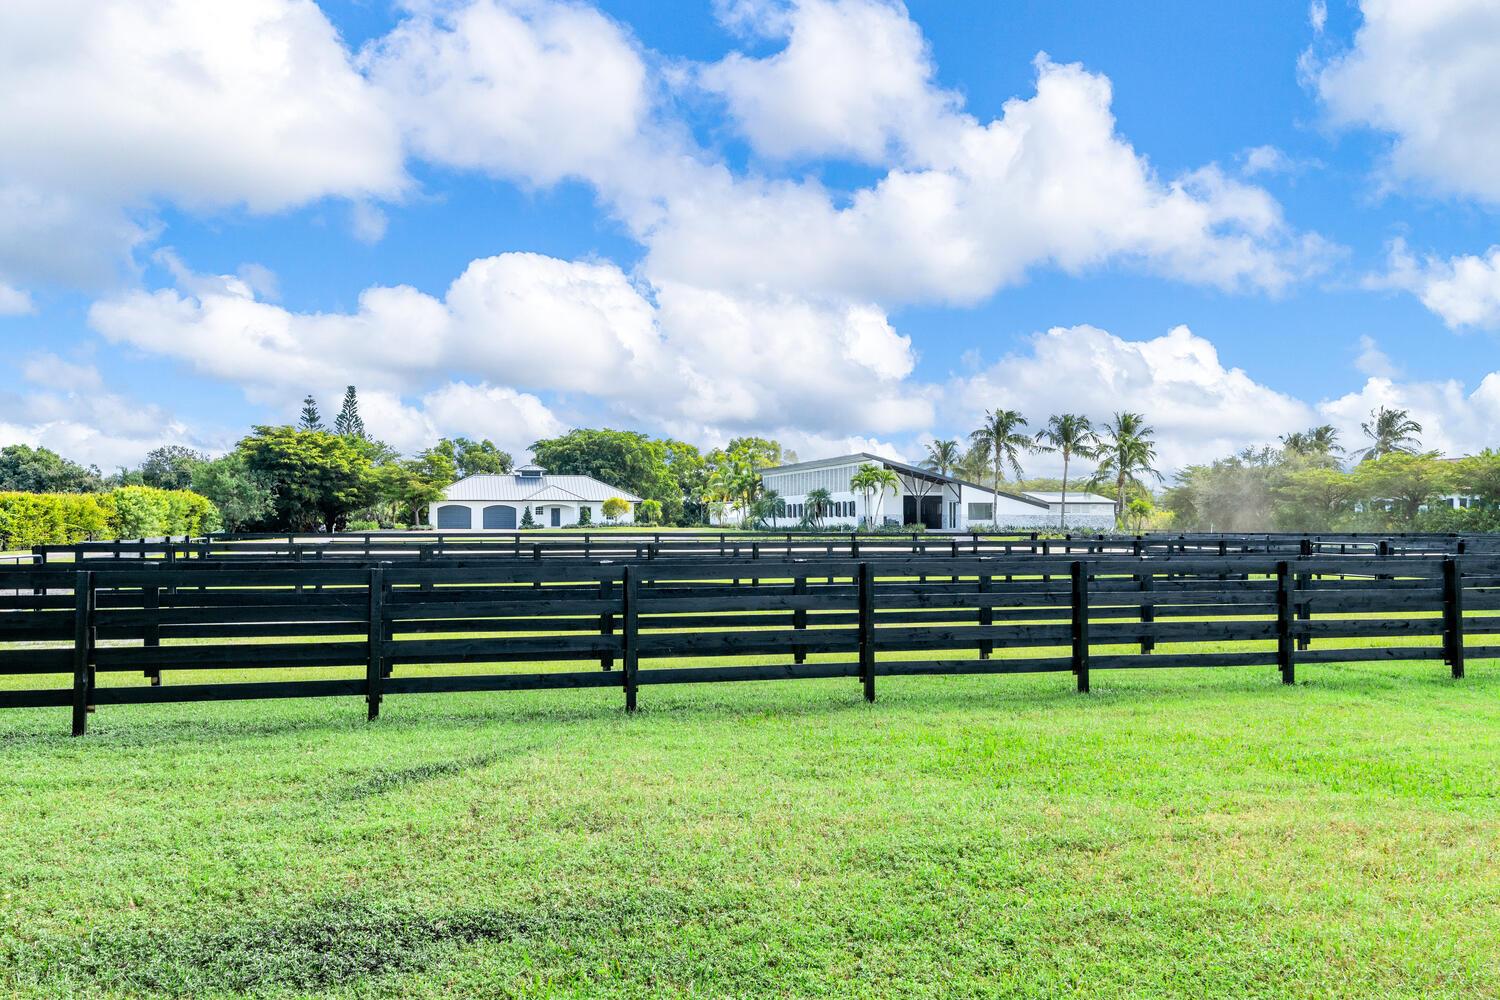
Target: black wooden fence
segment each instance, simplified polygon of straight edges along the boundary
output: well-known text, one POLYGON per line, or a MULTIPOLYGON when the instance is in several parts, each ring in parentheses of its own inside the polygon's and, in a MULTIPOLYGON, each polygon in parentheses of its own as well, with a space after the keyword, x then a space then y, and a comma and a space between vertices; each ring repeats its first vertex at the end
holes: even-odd
POLYGON ((1500 536, 1441 534, 1178 534, 1045 536, 1040 534, 948 533, 806 533, 587 531, 542 532, 401 532, 318 535, 247 535, 96 541, 35 547, 35 560, 43 564, 90 559, 158 559, 167 561, 314 562, 349 561, 363 562, 492 557, 518 559, 665 559, 710 556, 734 558, 876 558, 886 555, 1054 556, 1131 556, 1138 557, 1264 555, 1299 557, 1318 555, 1426 556, 1500 553, 1500 536))
POLYGON ((1466 657, 1500 657, 1500 557, 1250 556, 1157 558, 979 555, 960 552, 942 557, 889 553, 880 558, 686 558, 623 562, 459 559, 360 565, 89 560, 73 565, 0 567, 0 707, 71 707, 75 735, 98 705, 318 696, 363 697, 373 719, 387 695, 618 686, 632 710, 642 685, 849 677, 872 699, 878 676, 1070 672, 1086 693, 1093 671, 1142 667, 1266 667, 1291 684, 1298 665, 1387 660, 1446 662, 1453 677, 1463 677, 1466 657), (232 671, 235 679, 191 680, 201 670, 232 671), (144 675, 150 684, 107 684, 111 676, 144 675), (1213 652, 1183 645, 1206 642, 1230 644, 1213 652), (274 667, 276 680, 246 679, 274 667))

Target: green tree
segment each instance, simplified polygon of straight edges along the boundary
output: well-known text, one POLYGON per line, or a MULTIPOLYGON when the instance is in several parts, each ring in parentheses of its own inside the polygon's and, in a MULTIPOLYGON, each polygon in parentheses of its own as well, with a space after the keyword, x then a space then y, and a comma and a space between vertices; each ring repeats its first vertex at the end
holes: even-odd
POLYGON ((376 499, 369 455, 356 441, 323 431, 300 430, 290 427, 256 426, 253 433, 240 441, 237 447, 248 468, 271 484, 274 500, 273 526, 279 530, 309 530, 320 525, 333 532, 349 513, 367 506, 376 499))
POLYGON ((191 469, 193 491, 208 498, 218 511, 225 530, 240 531, 266 521, 274 510, 273 486, 269 481, 251 470, 243 454, 237 451, 217 459, 201 463, 191 469))
POLYGON ((172 490, 189 489, 192 484, 194 470, 208 461, 208 456, 196 450, 180 445, 168 445, 149 451, 140 468, 141 484, 161 489, 172 490))
POLYGON ((607 429, 575 429, 559 437, 534 442, 531 449, 536 463, 554 474, 587 475, 622 490, 627 490, 643 498, 657 500, 662 504, 664 519, 675 522, 682 515, 683 499, 668 463, 666 445, 639 432, 607 429))
POLYGON ((366 437, 365 425, 359 414, 356 387, 352 385, 347 385, 341 408, 335 419, 335 432, 341 436, 361 438, 366 437))
POLYGON ((609 497, 601 504, 601 510, 607 520, 612 523, 616 522, 629 511, 629 503, 620 497, 609 497))
POLYGON ((807 518, 814 527, 821 527, 825 517, 831 509, 833 501, 831 492, 825 488, 815 488, 807 493, 805 499, 807 518))
POLYGON ((1322 459, 1324 464, 1338 464, 1335 456, 1342 455, 1344 450, 1338 441, 1338 432, 1332 425, 1324 424, 1302 431, 1290 433, 1280 437, 1282 448, 1286 453, 1312 459, 1322 459))
POLYGON ((103 478, 96 467, 86 467, 67 459, 45 447, 33 447, 23 444, 12 444, 0 449, 0 491, 14 491, 36 493, 72 493, 97 492, 104 488, 103 478))
POLYGON ((865 520, 866 526, 870 528, 877 527, 886 492, 899 492, 899 478, 892 470, 872 463, 862 463, 850 479, 850 489, 864 496, 866 513, 865 520))
POLYGON ((1382 405, 1371 412, 1371 420, 1361 423, 1361 429, 1371 443, 1359 453, 1360 461, 1371 461, 1394 453, 1415 454, 1421 446, 1418 437, 1423 431, 1421 424, 1410 418, 1408 411, 1403 409, 1389 409, 1382 405))
POLYGON ((683 502, 683 510, 678 522, 683 525, 708 524, 710 505, 713 499, 711 468, 708 461, 695 445, 672 439, 662 441, 668 467, 683 502))
POLYGON ((1037 448, 1035 440, 1023 432, 1028 422, 1019 411, 998 408, 985 414, 983 425, 970 434, 971 451, 978 451, 990 465, 994 494, 992 511, 998 519, 999 507, 999 485, 1003 480, 1002 468, 1008 466, 1016 478, 1021 478, 1020 455, 1024 452, 1035 452, 1037 448))
POLYGON ((585 504, 580 506, 578 514, 577 523, 580 526, 590 526, 592 523, 592 509, 591 505, 585 504))
POLYGON ((779 445, 759 438, 738 438, 731 441, 728 449, 716 450, 708 456, 710 495, 719 501, 736 508, 741 512, 747 525, 759 523, 775 516, 775 511, 761 502, 767 495, 761 475, 761 469, 774 464, 780 453, 779 445))
POLYGON ((1123 519, 1132 531, 1138 532, 1142 530, 1143 525, 1155 515, 1156 509, 1149 496, 1136 496, 1131 499, 1124 509, 1123 519))
POLYGON ((1079 414, 1065 413, 1051 416, 1046 427, 1038 433, 1036 440, 1039 449, 1061 454, 1063 462, 1060 521, 1060 526, 1066 528, 1066 509, 1070 462, 1074 456, 1090 460, 1097 456, 1099 440, 1088 418, 1079 414))
POLYGON ((1269 480, 1274 525, 1279 531, 1310 531, 1331 530, 1350 515, 1357 488, 1354 478, 1336 467, 1331 467, 1319 462, 1317 453, 1293 453, 1303 458, 1302 463, 1295 460, 1287 462, 1280 471, 1269 480))
POLYGON ((1393 450, 1377 458, 1360 462, 1353 474, 1356 493, 1369 510, 1387 512, 1390 527, 1409 528, 1415 524, 1422 509, 1438 497, 1453 490, 1457 470, 1452 463, 1442 462, 1435 452, 1417 455, 1393 450))
POLYGON ((314 397, 310 394, 304 397, 303 405, 297 429, 304 431, 323 431, 324 428, 318 406, 314 397))
POLYGON ((532 512, 532 506, 529 504, 523 507, 523 512, 521 520, 519 524, 519 528, 525 530, 535 529, 537 525, 532 512))
MULTIPOLYGON (((436 447, 422 451, 414 458, 393 464, 395 471, 381 471, 377 476, 386 486, 388 496, 392 497, 409 518, 413 526, 420 524, 425 510, 433 503, 441 499, 445 490, 459 477, 454 459, 446 451, 436 447)), ((389 469, 393 466, 381 466, 381 470, 389 469)))
POLYGON ((1486 449, 1478 454, 1464 459, 1458 463, 1454 474, 1455 482, 1466 494, 1476 497, 1482 506, 1489 509, 1500 509, 1500 451, 1486 449))
MULTIPOLYGON (((1156 460, 1153 428, 1147 425, 1143 414, 1128 412, 1117 412, 1105 427, 1097 452, 1099 463, 1090 482, 1092 487, 1112 482, 1115 501, 1116 523, 1123 523, 1127 501, 1128 488, 1149 492, 1141 477, 1147 475, 1159 481, 1163 478, 1152 464, 1156 460)), ((1066 492, 1066 460, 1063 492, 1066 492)))
POLYGON ((644 499, 637 506, 635 522, 644 525, 658 525, 662 523, 662 506, 659 501, 652 499, 644 499))
POLYGON ((960 446, 956 440, 948 439, 929 442, 926 447, 926 456, 921 464, 923 468, 935 471, 944 476, 950 475, 958 464, 961 457, 960 446))
POLYGON ((489 438, 477 441, 463 437, 442 440, 428 450, 444 456, 453 463, 457 479, 481 474, 496 475, 510 472, 513 467, 513 458, 509 453, 499 448, 489 438))

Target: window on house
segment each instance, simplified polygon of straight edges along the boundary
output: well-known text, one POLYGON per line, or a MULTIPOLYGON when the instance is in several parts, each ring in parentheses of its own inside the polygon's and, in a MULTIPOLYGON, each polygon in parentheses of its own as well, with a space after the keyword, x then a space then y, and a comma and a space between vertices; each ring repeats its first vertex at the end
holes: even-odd
POLYGON ((969 503, 967 520, 981 522, 989 522, 994 520, 994 504, 990 503, 969 503))

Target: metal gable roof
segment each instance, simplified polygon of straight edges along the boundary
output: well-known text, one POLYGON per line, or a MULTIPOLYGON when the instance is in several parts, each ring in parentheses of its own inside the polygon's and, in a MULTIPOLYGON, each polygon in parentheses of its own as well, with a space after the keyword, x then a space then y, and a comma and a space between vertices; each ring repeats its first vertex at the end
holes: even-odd
POLYGON ((629 502, 640 502, 641 498, 630 492, 610 485, 588 476, 574 475, 548 475, 524 478, 511 474, 469 476, 454 483, 444 491, 444 499, 452 501, 502 502, 521 503, 534 499, 540 502, 551 500, 566 502, 601 502, 612 497, 618 497, 629 502))

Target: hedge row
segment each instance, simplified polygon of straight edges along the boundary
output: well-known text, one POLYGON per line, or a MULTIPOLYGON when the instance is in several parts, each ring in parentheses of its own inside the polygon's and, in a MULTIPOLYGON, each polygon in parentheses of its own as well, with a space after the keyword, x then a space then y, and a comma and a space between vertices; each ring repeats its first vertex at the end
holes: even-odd
POLYGON ((67 544, 86 540, 198 534, 220 530, 221 524, 217 508, 205 497, 189 491, 159 489, 141 486, 124 486, 104 493, 50 494, 0 492, 0 549, 23 549, 42 544, 67 544))

